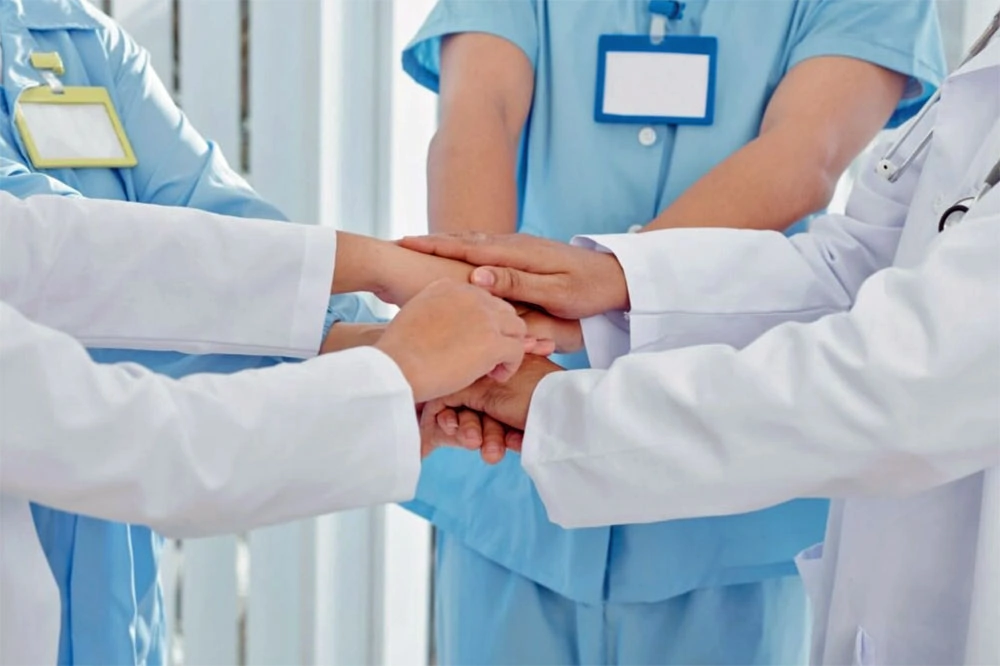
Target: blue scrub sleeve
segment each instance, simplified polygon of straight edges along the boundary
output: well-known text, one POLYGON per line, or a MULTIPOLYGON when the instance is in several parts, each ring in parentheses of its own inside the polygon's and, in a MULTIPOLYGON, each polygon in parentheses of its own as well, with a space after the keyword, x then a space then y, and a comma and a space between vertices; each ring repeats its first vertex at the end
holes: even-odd
POLYGON ((933 0, 811 0, 798 3, 796 20, 792 30, 786 71, 803 60, 819 56, 843 56, 864 60, 910 77, 904 96, 887 126, 895 127, 909 119, 935 91, 947 73, 936 8, 933 0))
POLYGON ((388 320, 377 317, 371 310, 362 296, 358 294, 337 294, 331 296, 324 324, 322 340, 325 340, 330 330, 335 323, 384 323, 388 320))
POLYGON ((205 140, 176 105, 152 67, 148 52, 142 48, 116 23, 108 22, 100 33, 113 74, 121 119, 140 163, 131 170, 138 202, 190 207, 233 216, 281 220, 285 218, 279 210, 259 197, 244 179, 230 167, 217 145, 205 140))
POLYGON ((441 39, 448 35, 470 32, 491 34, 511 42, 525 53, 534 68, 537 62, 539 39, 536 15, 536 0, 439 0, 421 28, 402 54, 402 68, 418 83, 436 93, 439 89, 441 39))

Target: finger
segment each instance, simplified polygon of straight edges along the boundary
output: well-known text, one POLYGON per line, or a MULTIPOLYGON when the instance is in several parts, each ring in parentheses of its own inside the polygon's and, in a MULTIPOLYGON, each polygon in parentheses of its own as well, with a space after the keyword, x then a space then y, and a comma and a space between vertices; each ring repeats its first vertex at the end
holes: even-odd
POLYGON ((553 340, 542 339, 544 340, 533 339, 533 344, 525 349, 525 353, 537 356, 548 356, 556 352, 556 342, 553 340))
MULTIPOLYGON (((526 322, 528 330, 528 336, 540 341, 547 340, 553 340, 556 352, 563 353, 570 353, 578 351, 583 348, 583 338, 581 325, 579 321, 558 318, 548 314, 536 311, 532 311, 522 315, 522 319, 526 322)), ((536 355, 548 355, 543 352, 535 351, 528 351, 536 355)))
POLYGON ((504 383, 510 380, 516 373, 516 369, 507 364, 499 364, 488 373, 487 377, 499 383, 504 383))
POLYGON ((460 410, 458 414, 459 427, 458 428, 458 439, 461 446, 471 449, 477 449, 481 447, 483 443, 483 428, 480 414, 470 410, 460 410))
POLYGON ((506 433, 505 440, 505 444, 506 448, 519 453, 522 451, 523 439, 523 433, 516 430, 511 430, 506 433))
POLYGON ((488 374, 491 379, 502 383, 507 381, 516 374, 523 360, 525 351, 523 343, 519 340, 511 338, 502 338, 496 343, 496 347, 502 352, 499 361, 488 374))
POLYGON ((481 266, 472 271, 470 278, 471 283, 488 291, 495 296, 510 301, 518 301, 535 305, 548 309, 554 305, 558 308, 558 295, 561 290, 562 274, 549 275, 545 274, 541 275, 503 266, 489 265, 491 266, 481 266))
POLYGON ((421 407, 419 411, 419 429, 421 436, 421 458, 425 458, 440 446, 455 444, 454 437, 444 433, 438 428, 436 418, 437 412, 442 406, 440 401, 435 401, 421 407))
POLYGON ((483 440, 483 444, 480 450, 482 459, 488 464, 494 464, 498 463, 503 459, 506 447, 505 442, 505 427, 497 421, 488 416, 482 416, 483 440))
POLYGON ((436 421, 439 428, 446 434, 452 436, 457 434, 459 427, 459 419, 455 410, 450 408, 445 408, 436 415, 436 421))
POLYGON ((465 261, 477 265, 484 263, 507 265, 518 260, 518 251, 510 241, 514 234, 496 236, 473 232, 462 234, 439 234, 415 237, 406 237, 396 242, 402 247, 427 254, 465 261))
POLYGON ((497 314, 498 321, 497 324, 501 334, 506 337, 511 338, 515 338, 522 342, 528 335, 527 323, 511 309, 506 311, 502 311, 497 314))

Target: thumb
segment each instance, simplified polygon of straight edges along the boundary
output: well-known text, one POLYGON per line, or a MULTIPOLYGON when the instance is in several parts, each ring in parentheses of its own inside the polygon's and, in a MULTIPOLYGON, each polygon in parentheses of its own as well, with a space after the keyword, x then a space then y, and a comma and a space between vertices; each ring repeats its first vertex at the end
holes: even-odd
POLYGON ((485 289, 493 295, 506 300, 523 302, 544 307, 546 302, 550 300, 550 295, 557 277, 546 275, 539 275, 518 270, 513 268, 489 266, 476 268, 471 274, 470 281, 475 285, 485 289))

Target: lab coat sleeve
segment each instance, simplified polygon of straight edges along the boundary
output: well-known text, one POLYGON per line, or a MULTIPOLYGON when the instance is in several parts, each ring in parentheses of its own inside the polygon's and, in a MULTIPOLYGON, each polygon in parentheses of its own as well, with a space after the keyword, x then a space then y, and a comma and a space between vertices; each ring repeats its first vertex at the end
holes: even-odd
POLYGON ((573 528, 747 512, 795 498, 915 493, 1000 464, 1000 411, 997 406, 1000 377, 1000 198, 997 192, 991 214, 968 220, 936 239, 923 263, 911 269, 888 268, 865 282, 852 309, 809 324, 790 323, 771 330, 743 350, 715 344, 617 359, 610 369, 557 373, 540 382, 531 404, 522 458, 554 523, 573 528))
POLYGON ((893 184, 876 175, 873 162, 866 165, 854 187, 844 215, 825 215, 813 221, 810 232, 787 237, 777 232, 718 228, 672 229, 645 233, 578 237, 574 244, 614 253, 624 271, 632 307, 629 313, 613 312, 584 320, 582 328, 592 367, 606 368, 623 353, 663 350, 696 344, 720 343, 740 348, 775 326, 788 321, 806 322, 849 309, 862 282, 876 271, 889 265, 894 257, 911 198, 923 165, 917 162, 893 184))
POLYGON ((350 507, 411 498, 419 473, 419 435, 410 388, 393 360, 371 347, 262 370, 251 370, 231 375, 195 375, 178 381, 160 376, 134 364, 95 365, 78 342, 61 332, 38 325, 6 303, 0 302, 0 482, 4 493, 58 508, 124 522, 147 524, 169 536, 184 537, 231 532, 350 507))
POLYGON ((197 354, 214 353, 308 358, 318 351, 335 259, 337 233, 329 228, 229 218, 195 210, 57 196, 38 196, 23 201, 0 191, 0 297, 37 323, 66 332, 90 347, 167 350, 197 354))

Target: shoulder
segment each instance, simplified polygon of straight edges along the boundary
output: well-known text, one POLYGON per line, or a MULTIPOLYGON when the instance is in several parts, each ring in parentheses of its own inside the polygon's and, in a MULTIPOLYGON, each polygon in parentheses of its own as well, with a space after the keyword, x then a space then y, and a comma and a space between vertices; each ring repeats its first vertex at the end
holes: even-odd
POLYGON ((108 29, 114 26, 113 21, 85 0, 14 0, 18 5, 21 21, 26 28, 34 30, 82 29, 96 30, 108 29))

